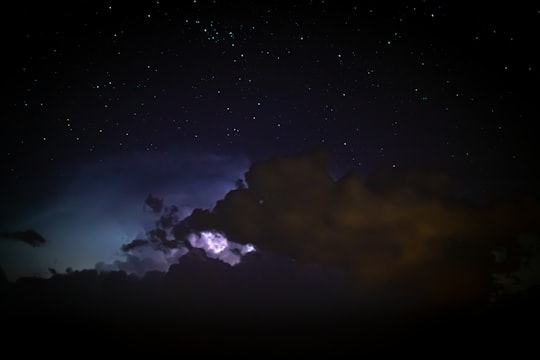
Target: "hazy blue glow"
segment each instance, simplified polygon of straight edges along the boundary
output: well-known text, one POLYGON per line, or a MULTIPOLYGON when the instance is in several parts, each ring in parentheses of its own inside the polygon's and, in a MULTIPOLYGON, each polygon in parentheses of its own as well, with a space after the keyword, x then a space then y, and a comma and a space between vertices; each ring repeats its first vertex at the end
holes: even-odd
MULTIPOLYGON (((111 263, 123 257, 120 251, 121 245, 139 237, 145 237, 146 232, 155 227, 156 215, 143 211, 143 203, 149 192, 164 198, 167 204, 176 205, 180 208, 179 216, 185 217, 195 208, 210 208, 230 190, 235 187, 235 179, 242 178, 249 164, 246 159, 204 154, 185 154, 178 150, 165 153, 141 153, 111 156, 95 163, 80 164, 79 169, 66 169, 70 179, 62 183, 51 183, 51 195, 38 198, 31 205, 24 208, 14 221, 9 220, 10 231, 34 229, 43 235, 48 242, 42 247, 34 249, 24 243, 0 242, 0 262, 10 279, 28 275, 39 274, 46 275, 50 266, 61 272, 68 267, 75 269, 94 268, 97 262, 111 263)), ((17 204, 5 204, 12 207, 17 204)))

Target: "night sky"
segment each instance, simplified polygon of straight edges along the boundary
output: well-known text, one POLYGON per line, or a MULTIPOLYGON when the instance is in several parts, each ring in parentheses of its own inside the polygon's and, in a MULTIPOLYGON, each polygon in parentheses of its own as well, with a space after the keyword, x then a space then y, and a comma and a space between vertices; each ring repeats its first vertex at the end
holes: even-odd
MULTIPOLYGON (((268 255, 260 272, 297 272, 287 259, 329 268, 316 275, 331 284, 348 275, 379 300, 391 284, 401 284, 412 292, 398 292, 399 306, 421 298, 428 303, 444 304, 485 293, 480 283, 493 249, 514 254, 508 249, 526 247, 528 260, 538 256, 538 185, 540 178, 538 157, 540 60, 536 50, 540 28, 540 7, 531 2, 498 2, 480 6, 451 1, 305 1, 285 2, 165 1, 126 3, 111 1, 9 2, 3 11, 11 21, 3 25, 3 70, 2 191, 0 263, 9 280, 89 269, 120 270, 140 274, 153 269, 166 271, 172 263, 183 263, 169 251, 186 251, 198 237, 220 233, 237 246, 236 257, 268 255), (156 227, 168 232, 168 239, 153 240, 149 231, 156 227), (253 244, 258 255, 238 255, 243 245, 253 244), (149 193, 160 200, 165 209, 148 206, 149 193), (156 224, 159 215, 166 220, 174 214, 173 224, 156 224), (126 251, 125 244, 139 244, 126 251), (137 267, 128 264, 137 257, 137 267), (440 281, 450 284, 441 290, 440 281)), ((520 284, 539 284, 539 279, 528 272, 520 284)), ((519 274, 519 259, 508 272, 519 274)))

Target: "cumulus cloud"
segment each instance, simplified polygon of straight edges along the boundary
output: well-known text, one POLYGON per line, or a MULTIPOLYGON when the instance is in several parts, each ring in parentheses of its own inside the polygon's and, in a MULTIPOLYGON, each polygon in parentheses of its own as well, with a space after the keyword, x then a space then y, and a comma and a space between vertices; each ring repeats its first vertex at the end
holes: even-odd
POLYGON ((122 256, 112 263, 98 262, 96 269, 102 271, 124 271, 131 274, 143 275, 150 271, 167 271, 171 265, 177 263, 180 258, 191 251, 197 251, 202 250, 206 257, 219 260, 232 266, 239 264, 243 255, 256 250, 252 244, 243 245, 229 241, 224 234, 211 230, 199 232, 190 232, 183 238, 176 236, 171 232, 180 221, 179 208, 175 205, 167 206, 162 198, 149 194, 144 203, 144 209, 149 208, 151 212, 158 217, 155 223, 155 227, 146 233, 146 238, 137 238, 121 246, 122 256))
POLYGON ((121 257, 112 263, 99 262, 95 265, 96 270, 103 272, 118 271, 123 271, 127 273, 142 276, 150 271, 156 271, 167 272, 171 265, 178 263, 178 259, 187 253, 188 251, 182 248, 178 249, 173 249, 166 252, 158 251, 148 246, 142 246, 131 249, 121 257))
MULTIPOLYGON (((327 155, 323 151, 294 157, 281 157, 252 165, 245 175, 246 185, 231 191, 210 210, 197 210, 174 226, 172 232, 176 239, 186 238, 194 231, 202 232, 211 229, 223 234, 231 241, 243 244, 252 243, 263 250, 269 250, 301 260, 344 268, 376 297, 378 290, 390 286, 403 287, 417 298, 432 303, 448 303, 484 299, 491 290, 492 285, 491 276, 496 266, 489 251, 496 247, 506 248, 510 253, 518 246, 516 240, 521 233, 538 233, 540 214, 538 202, 532 199, 513 201, 508 200, 481 207, 458 202, 451 197, 452 178, 441 172, 418 171, 383 173, 366 180, 352 173, 335 181, 328 173, 327 155)), ((504 266, 510 268, 518 263, 510 256, 504 266)))

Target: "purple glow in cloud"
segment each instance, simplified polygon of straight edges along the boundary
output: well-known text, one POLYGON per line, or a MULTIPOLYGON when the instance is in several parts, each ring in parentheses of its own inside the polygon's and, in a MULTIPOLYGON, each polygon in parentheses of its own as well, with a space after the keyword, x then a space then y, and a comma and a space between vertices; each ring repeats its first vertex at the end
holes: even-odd
MULTIPOLYGON (((39 275, 48 276, 48 268, 52 267, 61 272, 68 267, 77 270, 93 268, 96 263, 112 264, 125 262, 127 256, 135 256, 142 262, 137 269, 147 266, 148 270, 167 269, 170 261, 176 262, 178 256, 163 254, 151 247, 142 251, 125 254, 120 251, 121 245, 145 236, 154 226, 155 214, 144 210, 144 199, 150 193, 156 193, 168 201, 178 205, 177 217, 182 218, 190 214, 194 208, 210 208, 229 191, 235 187, 235 180, 242 177, 250 162, 245 158, 221 155, 189 153, 172 149, 166 152, 112 154, 98 161, 79 164, 75 167, 63 169, 67 175, 61 182, 43 179, 50 191, 40 197, 34 197, 30 204, 7 203, 5 207, 14 208, 21 206, 15 217, 3 219, 10 225, 4 231, 14 231, 22 229, 35 229, 47 239, 47 244, 37 249, 20 242, 0 241, 0 262, 11 280, 24 276, 39 275)), ((174 237, 168 233, 167 240, 174 241, 174 237)))
POLYGON ((188 237, 188 241, 190 242, 192 246, 203 249, 208 253, 215 255, 217 255, 224 251, 228 246, 228 241, 224 235, 216 232, 208 231, 204 231, 199 233, 193 233, 188 237))
POLYGON ((228 241, 228 239, 222 233, 211 231, 204 231, 197 233, 192 233, 188 236, 188 240, 193 247, 205 250, 207 256, 211 258, 218 259, 232 266, 236 265, 241 261, 241 257, 246 254, 255 251, 255 247, 251 244, 243 245, 228 241))
MULTIPOLYGON (((180 261, 182 256, 186 255, 189 251, 186 247, 180 246, 176 248, 162 248, 156 249, 155 245, 150 242, 147 242, 142 245, 131 248, 125 253, 123 259, 119 259, 111 263, 97 263, 96 268, 100 271, 112 271, 121 270, 130 274, 143 275, 148 271, 167 271, 170 266, 180 261)), ((202 249, 208 258, 219 260, 231 266, 235 266, 241 262, 241 257, 249 253, 256 251, 255 247, 251 244, 244 245, 229 241, 224 234, 214 231, 207 231, 195 232, 188 235, 187 239, 193 248, 202 249)), ((167 238, 171 241, 173 241, 172 235, 167 231, 167 238)))

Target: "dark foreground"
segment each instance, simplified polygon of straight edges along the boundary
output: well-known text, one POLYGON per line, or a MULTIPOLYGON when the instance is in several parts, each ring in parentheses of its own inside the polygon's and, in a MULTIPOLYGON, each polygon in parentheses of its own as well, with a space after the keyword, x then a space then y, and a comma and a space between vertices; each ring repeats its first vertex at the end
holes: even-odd
POLYGON ((329 353, 334 355, 399 352, 431 354, 437 356, 452 353, 493 355, 526 353, 537 345, 540 322, 540 290, 532 289, 525 293, 501 299, 495 304, 479 308, 460 308, 419 311, 396 310, 386 307, 384 311, 378 310, 376 304, 362 304, 350 298, 334 296, 332 302, 314 299, 309 300, 294 293, 272 296, 272 288, 265 294, 229 293, 225 283, 220 291, 201 291, 194 288, 165 288, 155 279, 131 281, 123 274, 111 275, 104 281, 89 271, 85 280, 80 273, 76 283, 70 283, 70 276, 61 276, 47 280, 33 279, 2 284, 2 321, 4 350, 35 351, 34 344, 44 344, 43 351, 65 351, 67 344, 76 346, 77 352, 100 351, 113 347, 128 352, 141 351, 208 354, 213 353, 255 356, 255 354, 298 354, 303 355, 329 353))

